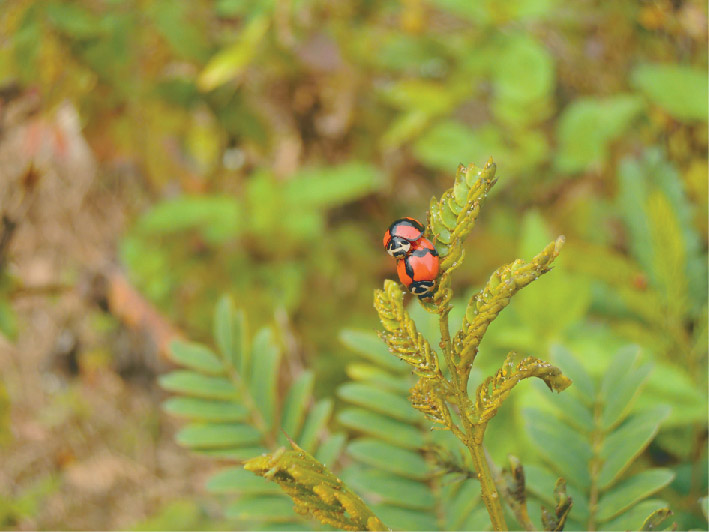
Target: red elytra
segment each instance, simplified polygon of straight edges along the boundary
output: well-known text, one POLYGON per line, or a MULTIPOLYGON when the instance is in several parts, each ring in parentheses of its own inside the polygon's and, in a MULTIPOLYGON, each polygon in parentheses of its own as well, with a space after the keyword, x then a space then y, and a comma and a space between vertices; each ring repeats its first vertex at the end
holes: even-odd
POLYGON ((385 233, 383 240, 384 247, 387 248, 390 242, 392 237, 399 237, 411 242, 418 240, 422 235, 425 227, 416 219, 408 217, 404 217, 393 222, 385 233))
POLYGON ((432 243, 427 239, 422 237, 411 245, 408 255, 397 262, 397 271, 400 281, 413 293, 417 295, 421 298, 427 296, 433 289, 435 285, 435 281, 438 276, 440 265, 438 254, 432 243))

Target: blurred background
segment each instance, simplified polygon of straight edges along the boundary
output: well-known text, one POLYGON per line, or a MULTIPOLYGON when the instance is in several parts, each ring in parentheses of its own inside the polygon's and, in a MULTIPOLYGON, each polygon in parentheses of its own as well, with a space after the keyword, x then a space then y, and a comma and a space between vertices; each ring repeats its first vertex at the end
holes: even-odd
MULTIPOLYGON (((467 260, 454 279, 460 306, 502 264, 532 256, 560 233, 568 240, 556 270, 519 294, 490 330, 481 350, 481 364, 492 371, 510 347, 545 359, 552 342, 569 345, 592 374, 602 373, 618 346, 637 342, 655 367, 644 401, 663 399, 674 411, 645 458, 675 470, 677 476, 665 497, 679 516, 680 527, 707 526, 695 501, 707 491, 707 4, 697 0, 576 1, 400 0, 330 2, 319 0, 6 0, 0 4, 0 498, 0 529, 137 529, 230 527, 201 485, 214 465, 175 446, 172 433, 178 424, 161 412, 156 376, 168 366, 161 353, 174 334, 210 343, 214 303, 226 292, 247 312, 251 330, 273 324, 291 362, 316 370, 316 397, 332 397, 351 355, 337 340, 343 327, 377 328, 371 292, 394 274, 394 264, 380 245, 384 230, 398 216, 425 218, 430 199, 450 186, 458 163, 496 161, 499 179, 466 246, 467 260)), ((508 438, 500 451, 515 450, 508 438)))

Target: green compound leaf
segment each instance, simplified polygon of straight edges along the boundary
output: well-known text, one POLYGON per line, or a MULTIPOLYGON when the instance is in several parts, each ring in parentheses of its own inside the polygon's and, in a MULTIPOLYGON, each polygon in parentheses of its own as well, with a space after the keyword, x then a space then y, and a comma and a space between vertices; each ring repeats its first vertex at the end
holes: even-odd
MULTIPOLYGON (((275 447, 279 438, 284 438, 276 413, 281 411, 281 423, 287 433, 299 438, 309 450, 316 451, 328 463, 335 462, 344 448, 345 434, 327 437, 326 426, 331 416, 332 401, 320 401, 308 413, 308 406, 312 401, 313 373, 304 371, 284 393, 286 404, 279 405, 280 394, 278 389, 281 354, 270 328, 265 328, 258 332, 252 343, 247 340, 244 314, 234 310, 230 300, 224 296, 218 303, 215 314, 214 333, 218 354, 201 345, 184 342, 173 343, 173 360, 187 369, 174 371, 160 378, 163 387, 180 395, 165 402, 165 410, 192 421, 175 435, 177 442, 200 454, 221 460, 241 461, 264 455, 275 447)), ((209 479, 208 488, 214 492, 239 496, 238 501, 226 507, 226 515, 241 522, 255 523, 266 528, 275 526, 280 530, 313 528, 304 523, 305 517, 293 511, 292 504, 273 484, 240 469, 228 468, 209 479)))
POLYGON ((674 478, 674 473, 667 469, 651 469, 637 474, 624 480, 601 497, 598 502, 597 515, 599 522, 604 522, 613 518, 641 500, 653 494, 671 482, 674 478))
POLYGON ((350 456, 363 463, 374 467, 379 470, 419 480, 428 478, 428 466, 422 456, 414 452, 377 440, 369 438, 362 438, 349 443, 347 450, 350 456))
POLYGON ((489 325, 509 303, 512 296, 518 291, 551 269, 551 264, 558 256, 564 243, 564 237, 560 236, 557 240, 551 243, 529 263, 519 260, 500 268, 493 273, 485 287, 473 296, 468 304, 461 329, 455 336, 453 344, 453 360, 458 368, 464 368, 472 364, 477 354, 479 345, 489 325))
POLYGON ((174 397, 165 401, 163 406, 166 412, 179 417, 197 421, 227 422, 234 421, 244 421, 248 415, 247 409, 242 405, 237 403, 226 401, 218 401, 188 397, 174 397))
POLYGON ((209 374, 220 375, 224 373, 224 367, 222 363, 211 350, 202 345, 176 340, 171 343, 170 348, 171 358, 176 362, 190 369, 200 372, 209 374))
POLYGON ((352 492, 344 483, 314 458, 292 442, 293 450, 288 451, 281 449, 273 454, 248 460, 244 468, 269 480, 276 482, 293 501, 296 511, 300 514, 309 514, 326 524, 345 530, 388 530, 385 526, 357 495, 352 492))
MULTIPOLYGON (((647 379, 646 366, 639 366, 640 354, 637 347, 631 346, 619 350, 611 359, 611 363, 599 380, 583 387, 597 390, 586 407, 592 415, 593 426, 591 431, 577 431, 570 429, 568 420, 555 417, 567 417, 565 401, 554 401, 554 411, 524 411, 527 433, 536 451, 561 475, 569 481, 569 493, 575 502, 568 518, 570 525, 581 527, 590 526, 605 530, 634 530, 652 511, 668 506, 664 501, 643 500, 671 482, 674 477, 673 471, 658 469, 641 469, 636 475, 623 478, 623 474, 650 443, 664 420, 670 415, 671 408, 661 405, 628 416, 629 404, 647 379), (594 504, 593 492, 599 501, 594 504)), ((548 490, 556 475, 535 465, 526 465, 525 470, 530 491, 547 503, 550 499, 543 491, 548 490)), ((554 359, 564 361, 566 367, 573 367, 568 358, 574 356, 569 352, 559 351, 554 359)))
POLYGON ((348 408, 339 413, 338 417, 338 421, 349 428, 380 439, 399 446, 410 449, 420 449, 423 445, 424 441, 420 432, 409 425, 362 409, 354 408, 348 408))

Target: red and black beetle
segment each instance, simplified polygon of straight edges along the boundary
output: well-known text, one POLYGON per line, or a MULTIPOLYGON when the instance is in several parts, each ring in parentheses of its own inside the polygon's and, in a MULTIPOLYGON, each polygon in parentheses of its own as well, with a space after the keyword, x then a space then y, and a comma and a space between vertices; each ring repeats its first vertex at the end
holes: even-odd
POLYGON ((385 233, 383 240, 383 244, 388 253, 395 258, 403 258, 409 251, 413 243, 417 242, 423 236, 424 227, 417 219, 406 217, 397 220, 392 223, 385 233))
POLYGON ((421 299, 429 298, 434 289, 440 266, 438 253, 432 243, 427 239, 423 237, 411 244, 408 255, 398 261, 397 266, 397 271, 400 280, 410 291, 421 299))

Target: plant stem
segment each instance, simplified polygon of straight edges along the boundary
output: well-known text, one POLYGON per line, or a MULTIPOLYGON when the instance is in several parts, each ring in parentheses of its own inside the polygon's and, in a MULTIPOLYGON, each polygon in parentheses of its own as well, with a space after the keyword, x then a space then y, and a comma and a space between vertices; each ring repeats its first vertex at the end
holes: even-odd
MULTIPOLYGON (((478 477, 481 487, 481 495, 489 513, 493 529, 497 531, 507 531, 507 526, 504 517, 500 498, 495 483, 486 459, 482 441, 476 443, 476 438, 471 438, 468 445, 478 477)), ((482 440, 482 430, 480 430, 480 438, 482 440)), ((474 429, 478 432, 479 426, 474 429)))
POLYGON ((440 347, 443 353, 448 370, 450 372, 453 385, 455 390, 459 389, 457 372, 455 371, 455 367, 452 360, 452 353, 448 319, 448 309, 439 316, 439 325, 441 336, 441 340, 440 347))
POLYGON ((499 495, 482 446, 484 430, 487 424, 475 424, 468 418, 470 399, 467 393, 467 379, 463 379, 452 360, 451 342, 448 321, 448 311, 444 311, 439 318, 439 323, 441 335, 440 347, 443 352, 457 400, 461 418, 465 431, 465 437, 461 439, 470 450, 481 487, 481 494, 489 514, 493 528, 497 531, 506 531, 507 528, 499 495))

